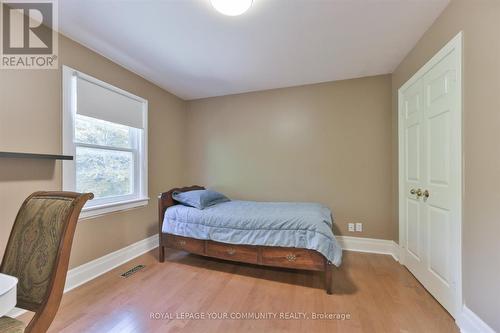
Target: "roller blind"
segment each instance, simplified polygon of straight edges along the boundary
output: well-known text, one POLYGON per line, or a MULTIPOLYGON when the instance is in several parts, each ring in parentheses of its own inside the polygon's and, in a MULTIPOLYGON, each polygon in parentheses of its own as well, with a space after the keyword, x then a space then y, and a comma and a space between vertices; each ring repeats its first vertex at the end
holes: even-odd
POLYGON ((110 89, 77 76, 76 82, 77 88, 77 108, 76 112, 81 115, 99 119, 132 127, 142 129, 144 128, 143 117, 143 107, 144 103, 136 99, 129 97, 122 93, 116 90, 110 89))

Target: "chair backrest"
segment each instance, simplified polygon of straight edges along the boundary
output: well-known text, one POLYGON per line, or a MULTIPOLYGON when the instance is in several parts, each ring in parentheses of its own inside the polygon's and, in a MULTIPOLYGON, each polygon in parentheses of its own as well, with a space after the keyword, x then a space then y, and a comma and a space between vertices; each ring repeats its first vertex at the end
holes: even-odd
POLYGON ((82 208, 86 201, 94 197, 91 193, 84 194, 69 192, 35 192, 25 200, 20 209, 14 223, 0 268, 0 272, 17 277, 19 280, 17 288, 17 307, 36 312, 25 332, 46 332, 57 311, 62 297, 68 266, 71 247, 77 221, 82 208))

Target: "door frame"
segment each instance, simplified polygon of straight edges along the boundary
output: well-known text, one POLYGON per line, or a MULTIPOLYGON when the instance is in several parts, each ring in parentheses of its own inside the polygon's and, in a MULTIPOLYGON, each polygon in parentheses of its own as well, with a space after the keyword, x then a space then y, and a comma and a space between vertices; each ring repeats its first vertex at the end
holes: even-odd
POLYGON ((398 181, 399 237, 399 256, 401 265, 405 265, 405 253, 403 245, 406 240, 405 210, 404 206, 405 202, 405 192, 403 178, 405 165, 404 144, 404 135, 402 117, 403 106, 402 103, 402 92, 414 83, 447 55, 455 49, 458 63, 457 76, 457 85, 459 92, 456 103, 457 103, 459 116, 459 142, 452 142, 460 147, 458 157, 459 161, 458 186, 460 190, 456 194, 458 197, 459 206, 458 217, 459 220, 458 237, 456 244, 457 248, 452 251, 456 258, 457 265, 456 269, 453 273, 455 282, 455 312, 451 315, 457 318, 461 311, 463 306, 462 283, 462 249, 463 209, 463 100, 463 89, 462 75, 463 65, 462 61, 463 57, 462 52, 463 35, 461 31, 452 39, 423 66, 405 83, 398 90, 398 155, 398 181))

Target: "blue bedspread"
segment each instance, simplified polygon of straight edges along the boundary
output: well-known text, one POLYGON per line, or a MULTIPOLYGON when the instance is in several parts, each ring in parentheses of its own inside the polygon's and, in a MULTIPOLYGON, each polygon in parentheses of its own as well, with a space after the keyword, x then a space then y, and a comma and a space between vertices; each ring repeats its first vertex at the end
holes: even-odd
POLYGON ((304 248, 318 251, 336 266, 340 265, 342 258, 342 250, 335 238, 332 231, 332 221, 330 209, 319 204, 309 203, 265 202, 240 201, 227 201, 201 210, 181 205, 177 205, 167 208, 164 218, 163 232, 193 238, 210 240, 233 244, 259 245, 289 247, 304 248))

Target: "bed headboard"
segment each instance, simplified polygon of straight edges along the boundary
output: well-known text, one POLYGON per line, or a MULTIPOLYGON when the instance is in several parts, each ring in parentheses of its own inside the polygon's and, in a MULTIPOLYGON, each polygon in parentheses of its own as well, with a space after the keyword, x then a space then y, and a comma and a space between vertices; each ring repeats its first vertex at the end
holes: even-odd
POLYGON ((164 217, 165 212, 168 207, 178 204, 172 197, 173 192, 185 192, 193 190, 203 190, 206 188, 196 185, 192 186, 179 188, 174 188, 166 192, 161 193, 158 197, 159 227, 159 235, 163 234, 162 233, 162 229, 164 217))

